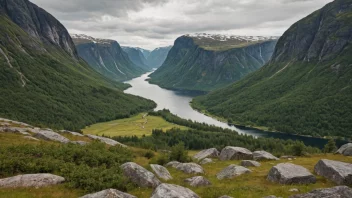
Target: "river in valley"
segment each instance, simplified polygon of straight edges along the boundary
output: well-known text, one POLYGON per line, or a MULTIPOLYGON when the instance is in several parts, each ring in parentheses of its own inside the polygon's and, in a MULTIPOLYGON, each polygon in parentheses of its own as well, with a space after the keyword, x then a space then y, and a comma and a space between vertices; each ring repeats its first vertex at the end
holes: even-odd
MULTIPOLYGON (((261 130, 251 128, 243 127, 229 126, 227 123, 221 122, 211 117, 205 115, 193 109, 190 105, 190 103, 194 97, 199 95, 199 93, 186 92, 180 91, 167 90, 162 88, 157 85, 151 84, 146 80, 150 77, 147 76, 151 74, 151 72, 145 74, 140 77, 125 82, 133 86, 125 91, 126 93, 143 97, 154 101, 157 105, 156 110, 169 109, 171 113, 175 114, 182 118, 186 119, 190 119, 198 122, 202 122, 220 127, 232 129, 242 134, 246 134, 251 135, 258 137, 269 137, 283 139, 287 139, 298 140, 302 141, 307 145, 313 146, 321 148, 326 144, 328 140, 319 138, 301 136, 282 133, 269 132, 261 130)), ((347 142, 341 141, 336 141, 337 145, 340 146, 347 142)))

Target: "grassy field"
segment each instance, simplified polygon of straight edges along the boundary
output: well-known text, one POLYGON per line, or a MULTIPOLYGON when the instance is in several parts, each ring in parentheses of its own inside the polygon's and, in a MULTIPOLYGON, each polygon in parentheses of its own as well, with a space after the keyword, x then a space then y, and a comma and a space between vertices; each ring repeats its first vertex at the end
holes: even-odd
POLYGON ((153 129, 161 129, 165 130, 173 128, 177 128, 186 129, 186 127, 170 123, 164 120, 163 118, 154 116, 146 116, 145 112, 137 115, 130 118, 123 119, 102 123, 95 124, 87 127, 83 129, 83 133, 86 134, 102 135, 109 136, 128 136, 137 135, 135 136, 151 135, 153 129))

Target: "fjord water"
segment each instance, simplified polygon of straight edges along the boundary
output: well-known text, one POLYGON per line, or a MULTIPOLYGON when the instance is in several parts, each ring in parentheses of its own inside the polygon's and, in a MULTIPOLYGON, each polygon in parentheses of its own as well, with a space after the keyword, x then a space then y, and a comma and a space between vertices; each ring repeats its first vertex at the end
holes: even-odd
MULTIPOLYGON (((190 105, 190 103, 194 97, 200 94, 198 93, 180 91, 176 91, 164 89, 157 85, 151 84, 147 81, 148 77, 152 72, 150 72, 145 74, 140 77, 124 82, 133 86, 125 91, 125 93, 140 96, 154 101, 157 105, 156 110, 169 109, 171 113, 175 114, 182 118, 192 120, 198 122, 202 122, 224 128, 232 129, 242 134, 252 135, 258 137, 269 137, 283 139, 288 140, 286 139, 298 140, 302 141, 307 145, 323 148, 323 147, 327 142, 329 140, 318 138, 301 136, 282 133, 267 132, 267 131, 244 127, 229 126, 227 123, 221 122, 215 119, 205 115, 193 109, 190 105)), ((337 141, 337 145, 339 146, 345 143, 344 141, 337 141)))

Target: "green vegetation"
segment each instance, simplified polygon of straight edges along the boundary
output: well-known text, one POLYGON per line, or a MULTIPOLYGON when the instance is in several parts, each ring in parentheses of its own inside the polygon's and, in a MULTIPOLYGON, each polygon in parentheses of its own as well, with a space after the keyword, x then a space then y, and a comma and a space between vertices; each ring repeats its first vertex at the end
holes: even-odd
POLYGON ((91 69, 84 61, 75 59, 60 48, 48 44, 44 44, 40 41, 30 36, 14 23, 5 15, 0 15, 0 47, 4 54, 0 53, 0 91, 1 95, 0 100, 0 117, 26 122, 33 125, 59 129, 78 130, 90 124, 122 118, 126 118, 137 113, 150 110, 156 106, 153 102, 139 97, 124 94, 122 90, 128 86, 121 83, 117 83, 106 79, 91 69), (21 72, 24 76, 23 78, 18 72, 21 72), (10 65, 6 60, 9 59, 10 65), (25 86, 22 81, 26 82, 25 86))
POLYGON ((84 134, 89 134, 111 136, 137 136, 139 137, 145 135, 147 136, 152 134, 152 129, 158 129, 167 130, 173 128, 187 129, 187 127, 181 126, 183 124, 175 124, 172 122, 168 122, 167 119, 160 117, 155 113, 151 112, 152 113, 141 113, 130 118, 116 120, 108 122, 100 123, 92 125, 87 127, 82 130, 84 134))

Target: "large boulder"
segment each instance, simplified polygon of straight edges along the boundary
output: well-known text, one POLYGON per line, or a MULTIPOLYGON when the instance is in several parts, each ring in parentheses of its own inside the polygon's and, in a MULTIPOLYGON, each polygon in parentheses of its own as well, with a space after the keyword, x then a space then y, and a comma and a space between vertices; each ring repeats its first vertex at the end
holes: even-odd
POLYGON ((196 177, 189 178, 184 181, 189 184, 191 186, 196 187, 203 186, 207 186, 211 185, 211 182, 207 179, 202 176, 194 176, 196 177))
POLYGON ((347 149, 352 148, 352 143, 348 143, 344 145, 339 148, 336 152, 336 153, 343 154, 345 153, 343 152, 347 149))
POLYGON ((92 139, 97 140, 98 140, 104 143, 109 145, 114 146, 118 145, 122 147, 127 147, 127 146, 121 143, 116 141, 109 138, 102 137, 94 135, 87 134, 89 135, 86 136, 92 139))
POLYGON ((291 163, 281 163, 271 168, 267 177, 267 180, 272 182, 276 182, 282 184, 307 184, 316 183, 316 177, 309 172, 309 170, 301 166, 296 165, 291 163))
POLYGON ((182 163, 178 162, 179 161, 170 161, 172 162, 168 162, 165 166, 167 167, 171 167, 175 168, 182 163))
POLYGON ((213 160, 209 158, 206 158, 202 159, 199 163, 202 165, 206 164, 213 163, 213 160))
POLYGON ((295 195, 288 197, 291 198, 351 198, 352 196, 352 189, 346 186, 337 186, 332 188, 320 189, 314 190, 308 193, 304 194, 295 195))
POLYGON ((28 174, 24 175, 20 175, 12 177, 1 179, 0 180, 0 188, 9 188, 28 187, 42 187, 59 184, 64 182, 65 180, 63 177, 51 174, 28 174))
POLYGON ((220 172, 216 175, 219 180, 226 179, 230 179, 239 176, 243 174, 247 174, 252 172, 252 171, 242 166, 234 165, 234 164, 227 167, 220 172))
POLYGON ((192 157, 198 160, 201 160, 205 158, 217 158, 219 155, 219 151, 215 148, 211 148, 209 149, 203 150, 198 153, 192 157))
POLYGON ((280 159, 276 157, 270 153, 269 153, 265 151, 257 151, 253 152, 253 159, 257 161, 265 161, 274 160, 278 160, 280 159))
POLYGON ((47 130, 40 130, 38 133, 34 134, 34 137, 45 140, 51 141, 55 141, 63 143, 69 143, 70 141, 70 140, 63 136, 55 132, 47 130))
POLYGON ((176 169, 177 169, 184 172, 184 173, 191 174, 204 174, 204 172, 203 168, 199 165, 195 163, 179 163, 181 164, 177 165, 176 169))
POLYGON ((322 159, 316 164, 314 169, 315 173, 328 179, 340 185, 352 185, 352 164, 336 161, 324 159, 322 159))
POLYGON ((160 165, 154 164, 152 164, 150 165, 152 169, 158 177, 167 181, 168 180, 172 179, 172 177, 169 172, 166 168, 160 165))
POLYGON ((253 159, 253 155, 252 152, 245 148, 239 147, 234 147, 228 146, 223 149, 222 150, 220 154, 219 159, 223 161, 226 160, 249 160, 253 159))
POLYGON ((124 175, 132 181, 132 182, 136 184, 140 187, 152 187, 154 188, 161 184, 160 180, 151 172, 142 167, 137 164, 133 162, 128 162, 126 163, 121 165, 121 169, 122 169, 124 175))
POLYGON ((136 198, 138 197, 122 192, 115 189, 107 189, 102 191, 86 195, 81 197, 82 198, 136 198))
POLYGON ((248 167, 257 167, 261 166, 261 163, 257 162, 258 161, 248 160, 245 160, 241 161, 241 166, 248 167))
POLYGON ((199 198, 199 196, 191 190, 187 188, 180 186, 172 184, 161 184, 155 189, 151 197, 152 198, 199 198))
POLYGON ((352 156, 352 147, 348 147, 350 148, 345 149, 343 153, 344 156, 352 156))

